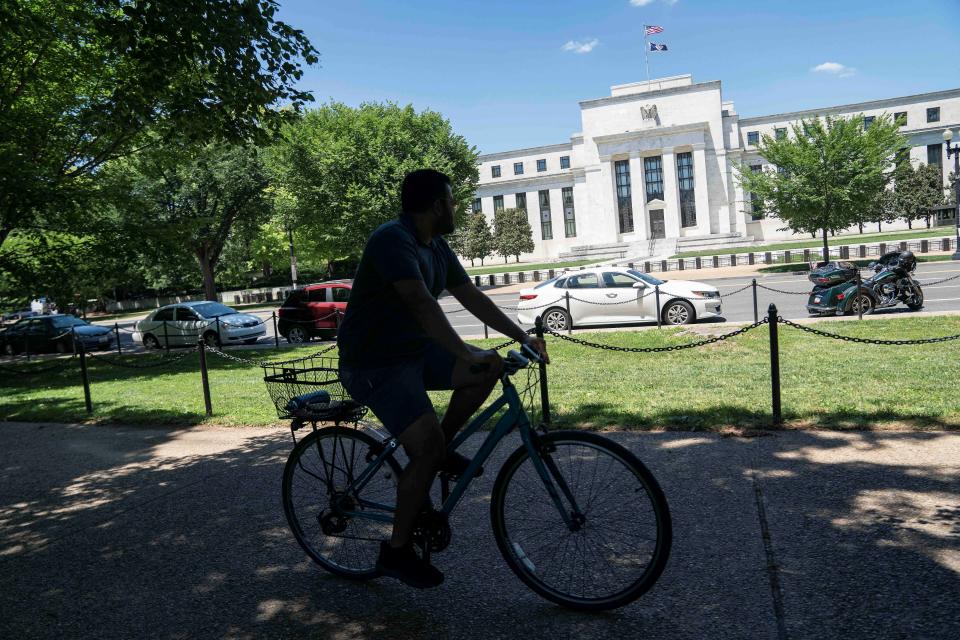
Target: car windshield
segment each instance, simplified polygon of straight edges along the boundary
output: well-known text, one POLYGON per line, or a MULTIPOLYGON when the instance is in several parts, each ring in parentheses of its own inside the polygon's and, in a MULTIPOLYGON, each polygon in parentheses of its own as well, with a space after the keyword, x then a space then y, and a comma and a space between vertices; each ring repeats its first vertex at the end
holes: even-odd
POLYGON ((71 315, 65 315, 52 318, 53 326, 57 328, 68 328, 74 326, 84 326, 88 324, 81 319, 71 315))
POLYGON ((559 276, 557 276, 541 283, 535 286, 534 289, 539 289, 547 286, 559 279, 559 276))
POLYGON ((191 306, 191 308, 199 315, 204 318, 213 318, 237 313, 235 310, 219 303, 210 302, 191 306))
POLYGON ((632 269, 627 271, 627 273, 639 278, 648 284, 654 286, 662 285, 666 282, 656 278, 644 273, 632 269))

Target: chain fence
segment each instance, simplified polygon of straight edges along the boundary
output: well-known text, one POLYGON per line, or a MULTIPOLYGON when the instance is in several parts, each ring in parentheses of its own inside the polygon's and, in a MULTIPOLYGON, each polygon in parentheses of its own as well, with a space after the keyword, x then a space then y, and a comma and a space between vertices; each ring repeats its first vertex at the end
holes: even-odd
POLYGON ((94 360, 103 362, 111 366, 132 369, 150 369, 171 366, 184 360, 189 356, 197 352, 198 347, 193 347, 175 355, 162 355, 148 362, 143 362, 151 357, 138 355, 124 357, 120 356, 109 356, 92 352, 86 353, 86 356, 94 360))
POLYGON ((928 338, 908 340, 892 340, 865 338, 841 335, 817 329, 813 327, 793 322, 778 315, 778 322, 807 333, 822 337, 843 341, 856 343, 876 345, 901 346, 931 344, 946 342, 960 339, 960 334, 933 338, 928 338))

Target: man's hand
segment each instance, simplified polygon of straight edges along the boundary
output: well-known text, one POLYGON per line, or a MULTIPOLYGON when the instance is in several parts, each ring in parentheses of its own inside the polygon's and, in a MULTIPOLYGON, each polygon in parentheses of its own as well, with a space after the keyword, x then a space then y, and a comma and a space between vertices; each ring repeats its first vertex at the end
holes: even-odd
POLYGON ((471 349, 469 360, 471 373, 481 373, 493 369, 498 375, 503 368, 503 361, 500 355, 494 350, 478 350, 471 349))
POLYGON ((529 336, 523 343, 523 344, 527 345, 538 353, 545 363, 549 363, 550 361, 547 353, 545 340, 534 336, 529 336))

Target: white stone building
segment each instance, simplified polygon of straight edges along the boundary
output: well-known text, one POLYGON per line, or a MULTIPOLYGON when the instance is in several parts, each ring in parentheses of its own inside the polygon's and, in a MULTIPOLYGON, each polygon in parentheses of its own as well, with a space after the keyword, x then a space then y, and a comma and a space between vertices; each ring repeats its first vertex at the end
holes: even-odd
POLYGON ((495 209, 517 207, 527 209, 536 247, 525 259, 659 255, 684 250, 743 245, 755 240, 789 238, 778 219, 754 220, 748 195, 736 184, 734 166, 741 163, 761 169, 766 163, 755 151, 761 135, 787 135, 792 124, 813 116, 862 114, 866 121, 882 112, 904 119, 902 130, 910 142, 910 158, 915 164, 937 162, 943 167, 945 185, 949 173, 941 137, 943 129, 960 127, 960 89, 949 90, 831 107, 741 119, 730 102, 723 99, 720 81, 694 83, 690 74, 611 87, 611 96, 580 102, 582 127, 567 143, 481 155, 479 169, 480 177, 473 208, 492 220, 495 209))

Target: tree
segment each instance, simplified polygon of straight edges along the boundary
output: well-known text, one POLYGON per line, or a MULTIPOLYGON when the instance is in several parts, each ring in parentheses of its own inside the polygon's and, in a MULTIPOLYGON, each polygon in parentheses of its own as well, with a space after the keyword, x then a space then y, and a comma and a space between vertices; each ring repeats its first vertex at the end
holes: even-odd
POLYGON ((535 247, 532 235, 532 231, 527 218, 527 213, 525 209, 508 208, 494 213, 494 228, 493 232, 494 246, 497 253, 503 257, 506 264, 508 256, 515 256, 518 263, 520 253, 532 252, 535 247))
POLYGON ((478 179, 476 149, 453 132, 449 122, 436 112, 426 110, 418 113, 411 106, 401 107, 394 104, 363 104, 357 109, 338 103, 306 112, 302 118, 284 129, 282 140, 271 150, 269 161, 277 189, 287 195, 285 206, 294 227, 303 233, 311 243, 327 252, 330 259, 359 257, 368 236, 381 224, 396 217, 400 211, 400 190, 404 176, 416 168, 434 168, 451 177, 454 197, 457 202, 456 223, 462 222, 478 179))
POLYGON ((793 135, 778 139, 764 134, 759 147, 760 155, 777 167, 776 171, 753 172, 746 166, 737 167, 737 178, 744 190, 757 196, 754 206, 785 221, 794 232, 822 233, 824 259, 828 259, 828 233, 839 231, 868 218, 875 210, 883 192, 893 178, 892 162, 895 152, 906 144, 895 123, 886 115, 880 115, 865 129, 862 116, 814 118, 792 126, 793 135))
POLYGON ((461 239, 458 243, 460 255, 470 260, 472 266, 475 259, 480 259, 483 266, 485 258, 490 255, 494 247, 494 239, 484 214, 476 213, 468 214, 461 233, 461 239))
POLYGON ((901 216, 907 220, 911 229, 913 220, 925 219, 928 229, 930 225, 930 209, 945 203, 944 193, 941 181, 941 168, 935 165, 920 164, 915 170, 910 165, 898 172, 893 191, 895 198, 896 208, 901 216))
POLYGON ((129 197, 120 204, 128 216, 140 222, 146 251, 156 251, 156 259, 170 262, 192 254, 200 268, 205 296, 209 299, 216 299, 215 274, 218 263, 234 228, 268 220, 271 213, 264 192, 268 184, 267 175, 256 148, 250 145, 232 145, 225 142, 200 146, 166 147, 143 152, 135 158, 121 163, 115 169, 115 180, 128 186, 129 197))
POLYGON ((273 0, 180 0, 171 3, 146 0, 8 0, 0 4, 0 173, 0 247, 15 229, 64 229, 64 224, 86 220, 85 202, 104 163, 174 136, 196 140, 261 138, 294 116, 311 95, 295 87, 302 74, 301 61, 313 65, 318 55, 303 33, 276 19, 277 3, 273 0), (290 104, 290 109, 275 108, 281 103, 290 104))

